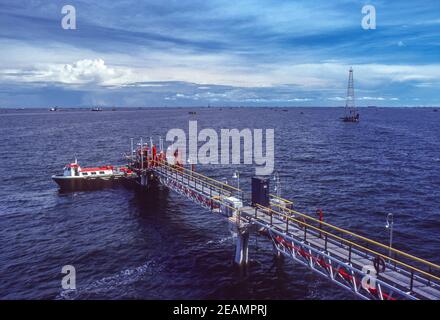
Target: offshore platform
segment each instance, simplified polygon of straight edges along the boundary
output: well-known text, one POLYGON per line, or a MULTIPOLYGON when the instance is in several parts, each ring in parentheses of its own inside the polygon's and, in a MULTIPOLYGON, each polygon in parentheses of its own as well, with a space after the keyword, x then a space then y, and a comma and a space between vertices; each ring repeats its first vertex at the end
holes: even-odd
POLYGON ((235 262, 240 265, 246 265, 249 260, 249 238, 251 233, 266 237, 272 242, 274 251, 277 256, 283 256, 307 267, 313 272, 322 276, 341 287, 364 299, 388 300, 405 299, 440 300, 440 266, 396 249, 368 238, 323 221, 322 210, 317 218, 294 210, 292 202, 281 197, 279 179, 276 175, 277 190, 276 195, 270 193, 269 177, 252 177, 251 200, 246 200, 241 189, 206 176, 196 171, 194 165, 185 167, 178 149, 165 153, 161 138, 158 149, 150 137, 149 145, 140 140, 135 149, 132 138, 130 155, 126 155, 127 165, 122 167, 109 166, 94 168, 81 168, 76 161, 64 168, 64 174, 51 177, 59 184, 61 189, 107 185, 129 182, 147 190, 156 186, 166 187, 178 193, 184 198, 194 202, 209 211, 222 217, 233 236, 235 243, 235 262))
POLYGON ((213 179, 195 171, 193 165, 188 168, 180 161, 179 150, 175 150, 173 155, 167 156, 163 148, 163 141, 160 139, 158 151, 150 138, 150 147, 141 141, 135 149, 131 139, 131 154, 126 156, 129 170, 135 173, 137 182, 143 189, 156 185, 161 185, 174 191, 211 212, 224 218, 235 240, 235 262, 240 265, 246 265, 249 259, 248 248, 250 233, 256 233, 272 240, 275 255, 286 257, 309 268, 313 272, 325 277, 330 281, 364 299, 390 300, 403 299, 417 299, 440 300, 440 266, 360 235, 323 221, 321 211, 318 218, 294 210, 292 202, 277 195, 269 194, 269 178, 259 177, 252 178, 252 193, 251 200, 246 201, 242 189, 213 179))
POLYGON ((352 122, 356 123, 359 122, 360 118, 359 114, 356 108, 355 101, 354 89, 353 68, 349 68, 349 76, 347 88, 347 92, 345 109, 345 113, 344 117, 341 118, 343 122, 352 122))

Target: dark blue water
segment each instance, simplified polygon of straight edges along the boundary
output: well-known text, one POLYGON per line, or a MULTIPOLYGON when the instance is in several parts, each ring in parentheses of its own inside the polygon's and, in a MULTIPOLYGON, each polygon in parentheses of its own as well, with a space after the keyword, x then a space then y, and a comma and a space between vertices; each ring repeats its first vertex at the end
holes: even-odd
MULTIPOLYGON (((225 223, 222 219, 171 192, 144 193, 122 187, 98 191, 60 194, 56 184, 49 179, 76 155, 83 166, 102 164, 123 164, 121 153, 129 151, 129 138, 165 135, 169 128, 187 128, 189 119, 198 119, 200 128, 275 128, 276 150, 276 167, 282 176, 284 196, 295 201, 296 209, 312 214, 319 207, 323 209, 327 221, 386 243, 389 235, 384 227, 386 213, 393 212, 395 216, 395 247, 440 264, 440 114, 428 109, 365 109, 361 111, 361 121, 358 125, 339 122, 342 109, 326 108, 271 109, 257 108, 197 109, 197 115, 188 115, 188 109, 163 109, 106 111, 102 112, 74 111, 48 112, 44 110, 0 111, 0 118, 0 269, 0 298, 50 299, 61 298, 86 299, 90 298, 197 299, 213 298, 252 299, 346 299, 354 296, 291 261, 281 262, 273 258, 271 245, 264 239, 251 238, 250 257, 253 261, 245 274, 232 264, 234 247, 225 223), (77 292, 63 293, 61 287, 61 267, 68 264, 75 265, 77 272, 77 292)), ((218 179, 232 176, 234 166, 198 167, 201 172, 218 179)), ((239 167, 242 186, 248 187, 253 167, 239 167)))

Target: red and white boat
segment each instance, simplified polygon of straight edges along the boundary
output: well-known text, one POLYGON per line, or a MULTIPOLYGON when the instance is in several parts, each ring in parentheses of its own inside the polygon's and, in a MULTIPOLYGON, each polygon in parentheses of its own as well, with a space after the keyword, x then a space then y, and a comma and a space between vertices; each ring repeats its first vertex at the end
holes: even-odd
POLYGON ((136 178, 137 174, 125 166, 110 166, 112 165, 90 168, 82 168, 75 158, 75 162, 69 164, 64 167, 63 175, 53 175, 52 179, 59 185, 61 189, 73 189, 92 188, 109 186, 116 182, 120 182, 124 180, 136 178))

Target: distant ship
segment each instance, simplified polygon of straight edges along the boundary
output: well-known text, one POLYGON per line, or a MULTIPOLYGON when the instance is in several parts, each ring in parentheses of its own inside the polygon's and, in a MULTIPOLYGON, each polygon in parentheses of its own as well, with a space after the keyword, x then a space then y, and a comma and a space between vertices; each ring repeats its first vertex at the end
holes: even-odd
POLYGON ((355 104, 354 91, 353 70, 354 69, 350 68, 349 73, 349 78, 348 82, 347 95, 345 109, 345 116, 341 118, 343 122, 353 122, 355 123, 359 122, 359 114, 357 111, 355 104))
POLYGON ((104 110, 100 107, 95 107, 90 110, 92 111, 102 111, 104 110))
POLYGON ((58 107, 53 107, 48 110, 52 112, 58 111, 58 107))

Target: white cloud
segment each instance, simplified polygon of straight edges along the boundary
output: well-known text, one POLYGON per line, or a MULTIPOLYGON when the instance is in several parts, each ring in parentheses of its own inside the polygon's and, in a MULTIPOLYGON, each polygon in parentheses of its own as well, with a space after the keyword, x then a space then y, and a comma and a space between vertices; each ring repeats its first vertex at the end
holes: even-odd
POLYGON ((92 60, 86 59, 78 61, 73 64, 66 64, 62 66, 52 66, 45 75, 47 78, 57 80, 60 82, 65 83, 81 84, 88 83, 105 84, 103 85, 122 83, 128 79, 131 72, 129 69, 113 68, 108 67, 102 59, 96 59, 92 60))
POLYGON ((0 74, 0 78, 8 80, 27 82, 56 82, 64 84, 83 85, 93 84, 100 85, 115 85, 127 83, 135 80, 130 69, 121 67, 108 67, 102 59, 85 59, 69 64, 54 64, 39 66, 30 70, 5 70, 0 74))
POLYGON ((421 88, 430 88, 434 86, 434 84, 430 82, 423 82, 415 84, 416 87, 421 88))
POLYGON ((288 99, 285 101, 301 102, 313 101, 313 99, 307 98, 291 98, 293 99, 288 99))
POLYGON ((347 99, 343 97, 331 97, 329 98, 328 99, 328 100, 333 101, 344 101, 347 99))
MULTIPOLYGON (((373 100, 376 101, 387 101, 385 100, 394 101, 399 101, 399 98, 393 97, 388 99, 383 97, 378 97, 365 96, 361 97, 356 98, 356 100, 363 101, 373 100)), ((331 97, 326 100, 335 101, 344 101, 347 99, 344 97, 331 97)))
MULTIPOLYGON (((9 82, 57 82, 69 85, 136 86, 155 86, 155 84, 142 84, 142 82, 178 81, 204 84, 199 89, 209 91, 209 85, 223 85, 239 87, 262 87, 285 86, 301 97, 303 91, 314 90, 322 92, 331 92, 329 101, 342 101, 346 99, 334 95, 342 95, 346 87, 349 65, 336 62, 332 62, 308 64, 298 64, 293 61, 288 60, 275 64, 262 64, 254 65, 228 55, 205 55, 171 51, 167 53, 143 53, 138 56, 133 56, 131 61, 126 57, 121 60, 119 56, 94 59, 80 59, 75 62, 63 63, 41 63, 37 65, 29 65, 14 69, 0 68, 0 81, 9 82)), ((440 64, 424 65, 404 65, 362 64, 353 66, 356 90, 367 89, 379 90, 392 82, 407 82, 412 81, 414 85, 440 82, 440 64)))
POLYGON ((381 101, 385 101, 386 99, 382 97, 375 97, 363 96, 365 97, 360 97, 356 99, 359 100, 370 100, 381 101))

